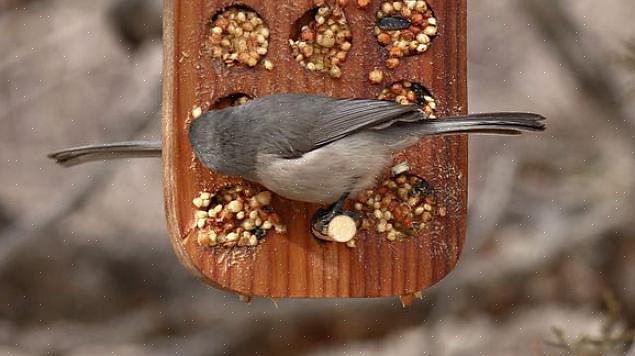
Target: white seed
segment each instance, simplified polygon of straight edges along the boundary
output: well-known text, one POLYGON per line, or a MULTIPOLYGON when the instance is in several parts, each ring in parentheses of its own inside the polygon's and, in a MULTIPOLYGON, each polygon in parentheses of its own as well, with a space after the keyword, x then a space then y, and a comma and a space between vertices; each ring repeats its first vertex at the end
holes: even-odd
POLYGON ((221 27, 216 26, 212 28, 211 32, 214 34, 221 35, 223 31, 221 27))
POLYGON ((198 219, 204 219, 208 217, 208 212, 199 210, 200 211, 196 211, 195 216, 198 219))
POLYGON ((255 227, 254 222, 251 220, 245 220, 242 224, 241 226, 246 230, 249 231, 253 230, 255 227))
POLYGON ((258 227, 262 226, 263 222, 262 219, 258 218, 255 221, 255 225, 258 227))
POLYGON ((434 26, 438 25, 437 24, 437 22, 436 18, 432 17, 431 17, 427 19, 428 24, 434 26))
POLYGON ((274 69, 274 65, 270 60, 266 59, 265 59, 263 63, 265 69, 270 71, 274 69))
POLYGON ((223 205, 219 204, 218 205, 214 207, 213 211, 217 213, 220 213, 223 209, 223 205))
POLYGON ((355 203, 355 206, 354 206, 356 210, 360 211, 363 210, 363 205, 360 203, 355 203))
POLYGON ((377 210, 374 210, 374 215, 376 219, 381 219, 383 218, 383 214, 379 209, 375 209, 377 210))
POLYGON ((272 193, 268 191, 264 191, 256 195, 256 199, 261 206, 267 206, 271 204, 272 197, 272 193))
POLYGON ((237 233, 233 232, 231 232, 226 236, 226 240, 230 242, 232 242, 238 240, 239 237, 237 233))
POLYGON ((369 73, 369 79, 372 83, 377 84, 381 83, 383 80, 383 71, 382 71, 379 69, 375 69, 369 73))
POLYGON ((393 176, 397 176, 404 173, 408 172, 410 169, 408 162, 402 162, 392 167, 392 174, 393 176))
POLYGON ((199 245, 204 246, 208 246, 211 244, 210 237, 207 233, 199 233, 197 237, 197 241, 199 245))
POLYGON ((385 211, 383 214, 383 219, 387 220, 388 221, 392 220, 393 216, 391 212, 389 211, 385 211))
POLYGON ((251 235, 249 239, 249 244, 250 246, 254 246, 258 245, 258 240, 256 236, 255 235, 251 235))
POLYGON ((425 211, 429 211, 428 212, 432 211, 432 206, 429 204, 425 204, 424 207, 425 211))
POLYGON ((426 44, 426 45, 430 43, 430 38, 427 34, 423 33, 419 33, 416 37, 417 42, 421 43, 422 44, 426 44))
POLYGON ((266 230, 270 230, 273 226, 273 224, 269 221, 265 221, 262 225, 262 229, 266 230))
POLYGON ((428 46, 425 44, 420 44, 416 47, 416 51, 420 53, 426 52, 428 50, 428 46))
POLYGON ((200 198, 204 200, 210 200, 212 196, 211 193, 207 192, 201 192, 200 194, 200 198))
POLYGON ((239 201, 235 200, 232 200, 227 206, 227 208, 230 212, 235 213, 241 212, 243 208, 243 203, 239 201))
POLYGON ((255 210, 254 210, 249 213, 249 218, 252 220, 256 220, 254 219, 258 218, 258 212, 255 210))
POLYGON ((437 27, 435 26, 426 26, 423 32, 428 36, 435 36, 437 33, 437 27))
POLYGON ((378 224, 377 226, 377 230, 379 233, 383 233, 387 231, 387 222, 385 220, 381 220, 378 224))
POLYGON ((202 108, 197 106, 192 111, 192 116, 195 120, 196 119, 202 115, 202 108))
POLYGON ((205 226, 206 222, 206 219, 198 219, 197 222, 197 226, 200 230, 201 229, 205 226))
POLYGON ((417 215, 421 215, 423 214, 425 210, 424 208, 420 206, 421 207, 417 207, 414 212, 416 216, 417 215))
POLYGON ((243 220, 245 217, 245 212, 243 211, 241 211, 237 213, 236 218, 239 220, 243 220))
POLYGON ((256 209, 260 207, 260 205, 256 199, 255 197, 252 197, 249 202, 249 206, 253 209, 256 209))
POLYGON ((346 243, 347 247, 351 248, 355 248, 356 246, 356 242, 353 238, 353 240, 350 240, 346 243))
POLYGON ((192 202, 195 207, 198 208, 202 208, 203 204, 203 199, 202 199, 199 197, 195 198, 194 198, 192 202))
POLYGON ((396 231, 392 231, 388 233, 387 238, 390 241, 395 241, 397 239, 398 235, 396 231))

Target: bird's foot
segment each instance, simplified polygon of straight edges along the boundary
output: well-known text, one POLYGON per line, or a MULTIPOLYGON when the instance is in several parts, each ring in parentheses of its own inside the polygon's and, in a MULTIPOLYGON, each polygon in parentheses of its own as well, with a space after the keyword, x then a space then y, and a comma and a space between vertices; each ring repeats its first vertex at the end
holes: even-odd
POLYGON ((358 226, 360 226, 362 219, 361 215, 355 212, 343 209, 343 204, 349 194, 345 194, 339 201, 327 208, 321 208, 316 211, 312 218, 311 224, 312 232, 315 237, 323 240, 344 243, 351 241, 356 235, 358 226))

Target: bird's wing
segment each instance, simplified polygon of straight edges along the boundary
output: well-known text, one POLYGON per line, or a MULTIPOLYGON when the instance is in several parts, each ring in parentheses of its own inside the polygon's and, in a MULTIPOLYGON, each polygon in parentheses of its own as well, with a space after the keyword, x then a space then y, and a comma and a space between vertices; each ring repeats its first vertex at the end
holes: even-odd
POLYGON ((233 109, 237 116, 248 118, 250 126, 257 130, 258 126, 262 132, 266 132, 263 150, 270 153, 290 158, 297 158, 308 152, 365 129, 383 129, 397 122, 408 121, 417 121, 424 118, 423 114, 414 106, 405 106, 389 101, 362 99, 340 99, 316 95, 300 94, 278 94, 257 99, 249 103, 233 109))
POLYGON ((315 148, 323 146, 347 136, 365 129, 381 129, 392 125, 397 122, 408 122, 422 120, 424 117, 417 107, 413 105, 404 106, 391 101, 374 100, 364 99, 332 99, 326 103, 324 110, 316 120, 317 125, 310 131, 310 138, 312 143, 315 148))

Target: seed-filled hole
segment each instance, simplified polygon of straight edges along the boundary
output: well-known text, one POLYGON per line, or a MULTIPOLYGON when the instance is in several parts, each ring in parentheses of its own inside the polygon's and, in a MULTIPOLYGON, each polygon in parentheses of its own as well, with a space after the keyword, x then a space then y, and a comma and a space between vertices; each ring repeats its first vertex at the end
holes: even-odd
POLYGON ((383 100, 389 100, 394 101, 403 105, 418 105, 426 115, 427 118, 432 119, 436 118, 436 101, 430 91, 425 87, 418 83, 407 81, 399 81, 386 88, 378 95, 378 99, 383 100))
POLYGON ((233 106, 238 106, 244 104, 253 99, 251 96, 243 93, 234 93, 218 99, 211 105, 211 109, 216 110, 227 108, 233 106))
POLYGON ((375 34, 380 45, 384 46, 388 51, 389 58, 386 61, 386 66, 391 69, 396 68, 400 63, 400 58, 423 53, 429 49, 433 38, 437 36, 437 21, 432 10, 429 6, 426 1, 418 0, 403 0, 401 1, 388 1, 382 2, 379 9, 376 14, 377 19, 375 29, 375 34))
POLYGON ((274 212, 271 205, 272 193, 265 190, 259 191, 250 187, 238 185, 226 187, 216 192, 202 191, 192 202, 195 208, 194 217, 194 225, 197 235, 197 242, 203 247, 220 246, 231 248, 237 246, 256 246, 261 243, 271 230, 282 234, 286 229, 281 223, 280 217, 274 212))
POLYGON ((379 187, 362 192, 356 198, 354 207, 357 212, 363 215, 364 219, 362 225, 362 229, 373 229, 386 237, 390 241, 415 235, 426 228, 434 219, 434 215, 446 216, 446 209, 436 207, 433 188, 425 179, 410 173, 408 163, 403 162, 393 167, 391 177, 382 182, 379 187))
MULTIPOLYGON (((269 39, 269 28, 263 19, 252 9, 246 6, 240 5, 233 5, 218 12, 211 18, 210 27, 210 31, 208 40, 212 57, 221 60, 226 66, 230 67, 238 65, 240 66, 255 67, 264 57, 268 53, 269 39)), ((272 63, 263 61, 263 65, 269 67, 272 63)))
POLYGON ((292 53, 296 61, 303 67, 311 71, 327 72, 331 77, 338 78, 342 75, 341 66, 345 61, 352 46, 352 33, 348 25, 345 14, 342 8, 338 6, 332 7, 325 5, 308 11, 294 23, 292 37, 289 41, 292 53))

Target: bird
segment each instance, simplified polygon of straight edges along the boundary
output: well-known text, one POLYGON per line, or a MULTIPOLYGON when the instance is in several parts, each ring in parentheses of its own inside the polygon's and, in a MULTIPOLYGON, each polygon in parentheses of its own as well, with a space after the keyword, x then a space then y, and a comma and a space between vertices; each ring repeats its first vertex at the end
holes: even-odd
MULTIPOLYGON (((525 132, 539 132, 545 130, 545 118, 537 113, 509 112, 484 113, 431 119, 416 105, 404 105, 388 100, 340 98, 309 94, 283 93, 256 98, 242 105, 208 111, 192 121, 188 131, 188 139, 195 157, 208 169, 218 174, 239 177, 260 184, 275 193, 288 199, 331 206, 317 212, 313 219, 314 223, 326 223, 342 213, 345 200, 363 190, 373 186, 391 162, 393 154, 417 143, 422 137, 465 134, 492 134, 515 135, 525 132)), ((161 142, 135 141, 100 145, 91 145, 67 149, 53 153, 48 156, 63 166, 71 166, 90 161, 123 158, 161 156, 161 142)))

